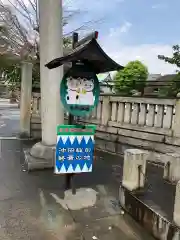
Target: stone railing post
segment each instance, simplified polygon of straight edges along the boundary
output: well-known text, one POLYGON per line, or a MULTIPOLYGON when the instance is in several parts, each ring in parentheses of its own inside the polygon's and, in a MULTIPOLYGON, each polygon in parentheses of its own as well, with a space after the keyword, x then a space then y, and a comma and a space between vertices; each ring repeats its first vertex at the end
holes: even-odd
POLYGON ((30 126, 31 110, 31 106, 32 88, 32 74, 33 64, 29 62, 23 62, 21 68, 21 90, 20 109, 20 136, 25 137, 30 137, 30 126))
POLYGON ((123 175, 122 186, 131 191, 143 188, 145 184, 146 168, 146 164, 148 156, 148 152, 146 151, 141 150, 137 149, 128 149, 126 150, 125 151, 124 158, 123 175))
POLYGON ((176 225, 180 227, 180 182, 179 180, 176 186, 175 200, 174 205, 173 219, 176 225))
POLYGON ((40 110, 41 106, 41 100, 40 93, 33 93, 32 96, 32 114, 33 116, 37 116, 40 117, 41 115, 41 108, 40 110))
POLYGON ((102 109, 102 113, 101 124, 105 126, 107 125, 109 120, 110 120, 111 109, 110 104, 110 97, 108 96, 103 96, 102 109))
POLYGON ((171 182, 176 182, 180 180, 180 155, 176 153, 168 153, 164 156, 165 160, 165 164, 166 163, 164 167, 164 177, 163 175, 164 179, 165 179, 171 182))
POLYGON ((177 99, 176 101, 175 110, 175 114, 174 121, 172 126, 173 134, 174 137, 180 137, 180 99, 177 99))

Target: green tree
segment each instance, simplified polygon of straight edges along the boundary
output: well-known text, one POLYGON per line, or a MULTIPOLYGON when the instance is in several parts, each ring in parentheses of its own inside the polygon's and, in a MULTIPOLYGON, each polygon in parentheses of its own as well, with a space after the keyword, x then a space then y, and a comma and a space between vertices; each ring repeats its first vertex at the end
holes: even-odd
POLYGON ((118 93, 125 95, 132 95, 134 89, 135 90, 142 93, 146 84, 146 82, 148 75, 148 70, 146 66, 142 63, 140 61, 136 60, 137 61, 132 61, 127 64, 124 68, 124 69, 116 73, 114 80, 114 84, 115 92, 118 93))
POLYGON ((171 57, 167 57, 163 55, 158 55, 158 57, 160 60, 164 60, 166 62, 177 66, 178 70, 177 68, 178 73, 180 70, 180 46, 178 45, 174 45, 172 48, 173 52, 173 56, 171 57))
MULTIPOLYGON (((17 64, 7 65, 3 67, 1 67, 1 71, 3 75, 3 79, 5 83, 10 87, 8 88, 12 88, 11 91, 14 88, 20 88, 21 84, 21 66, 18 62, 17 64)), ((39 65, 40 64, 34 64, 33 69, 33 74, 32 72, 33 79, 32 81, 33 87, 39 87, 40 72, 39 65)))
POLYGON ((177 68, 177 75, 173 78, 172 78, 171 82, 167 83, 167 86, 161 87, 161 89, 159 91, 159 96, 168 97, 175 97, 178 95, 176 94, 180 92, 180 47, 179 45, 175 45, 172 47, 173 53, 172 57, 168 57, 163 55, 158 55, 158 57, 159 59, 164 61, 168 63, 176 66, 177 68))

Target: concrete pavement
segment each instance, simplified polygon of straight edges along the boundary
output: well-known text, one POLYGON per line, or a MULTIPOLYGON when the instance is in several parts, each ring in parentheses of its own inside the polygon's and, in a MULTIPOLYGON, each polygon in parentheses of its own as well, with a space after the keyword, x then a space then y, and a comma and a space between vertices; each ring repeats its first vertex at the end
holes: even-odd
POLYGON ((20 116, 20 111, 17 104, 10 104, 8 99, 0 99, 0 138, 5 137, 11 137, 16 136, 19 132, 20 124, 19 120, 20 116))
POLYGON ((75 182, 77 189, 77 193, 74 197, 70 191, 66 191, 63 199, 63 190, 64 176, 58 176, 54 175, 52 170, 40 171, 28 173, 24 170, 24 162, 23 149, 28 148, 34 143, 27 141, 22 142, 18 140, 1 140, 0 177, 0 239, 6 240, 13 239, 53 240, 57 239, 62 240, 68 240, 72 239, 83 240, 97 239, 108 240, 117 240, 121 239, 126 240, 145 239, 150 240, 152 238, 126 214, 123 214, 118 202, 118 192, 121 167, 117 158, 112 163, 112 159, 97 153, 95 160, 95 167, 93 173, 87 174, 80 174, 75 177, 75 182))
POLYGON ((95 239, 110 240, 135 240, 152 239, 146 232, 127 215, 123 213, 119 205, 118 198, 119 183, 122 175, 122 166, 117 158, 113 160, 109 157, 101 153, 97 153, 95 159, 95 167, 92 174, 80 174, 75 177, 75 182, 77 189, 77 193, 74 197, 70 191, 63 192, 64 176, 57 176, 53 174, 53 170, 50 170, 27 173, 24 166, 24 149, 30 148, 34 143, 31 141, 22 141, 15 139, 10 139, 19 132, 19 110, 16 105, 11 105, 5 100, 0 100, 0 239, 7 240, 86 240, 95 239))

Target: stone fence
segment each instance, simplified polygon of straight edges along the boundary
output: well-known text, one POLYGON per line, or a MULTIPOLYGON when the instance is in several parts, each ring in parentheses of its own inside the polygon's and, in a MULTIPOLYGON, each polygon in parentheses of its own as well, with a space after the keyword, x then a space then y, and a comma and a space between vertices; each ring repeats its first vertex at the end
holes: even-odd
MULTIPOLYGON (((169 174, 167 174, 165 165, 163 169, 158 169, 157 166, 153 166, 152 163, 147 161, 149 152, 147 151, 136 149, 127 149, 124 154, 123 173, 122 180, 120 184, 119 194, 119 198, 121 206, 124 210, 131 214, 133 218, 155 237, 156 239, 163 240, 179 240, 180 238, 180 173, 179 169, 174 169, 172 163, 172 169, 170 169, 169 174), (155 173, 158 174, 158 178, 154 176, 155 173), (163 203, 167 201, 167 205, 163 203)), ((179 156, 171 154, 171 158, 175 158, 173 162, 180 161, 179 156)))
MULTIPOLYGON (((149 157, 154 161, 164 161, 160 154, 164 154, 174 152, 180 153, 180 99, 160 99, 152 98, 130 97, 122 97, 114 95, 101 95, 99 103, 97 107, 89 117, 79 119, 81 123, 97 125, 96 138, 96 147, 102 150, 108 151, 120 154, 123 154, 124 150, 131 147, 142 148, 148 150, 153 154, 149 157)), ((34 138, 41 138, 41 126, 40 109, 41 105, 40 103, 41 99, 39 93, 33 93, 32 102, 32 109, 30 125, 31 135, 34 138)))

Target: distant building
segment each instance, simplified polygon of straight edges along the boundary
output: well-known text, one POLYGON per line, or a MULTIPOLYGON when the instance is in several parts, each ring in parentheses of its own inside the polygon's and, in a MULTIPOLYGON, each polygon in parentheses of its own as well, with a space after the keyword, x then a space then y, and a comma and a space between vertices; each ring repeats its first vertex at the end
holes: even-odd
POLYGON ((100 89, 101 93, 113 93, 113 80, 110 73, 104 73, 102 74, 98 74, 97 77, 100 83, 100 89))
POLYGON ((164 86, 167 86, 169 82, 171 82, 176 75, 177 74, 169 74, 165 75, 157 74, 150 74, 147 80, 147 84, 144 90, 144 96, 157 96, 157 93, 158 95, 160 89, 164 86))
POLYGON ((157 87, 154 87, 154 84, 156 80, 162 76, 161 74, 149 74, 147 81, 146 87, 144 89, 144 95, 146 96, 153 95, 151 94, 155 92, 157 87))

